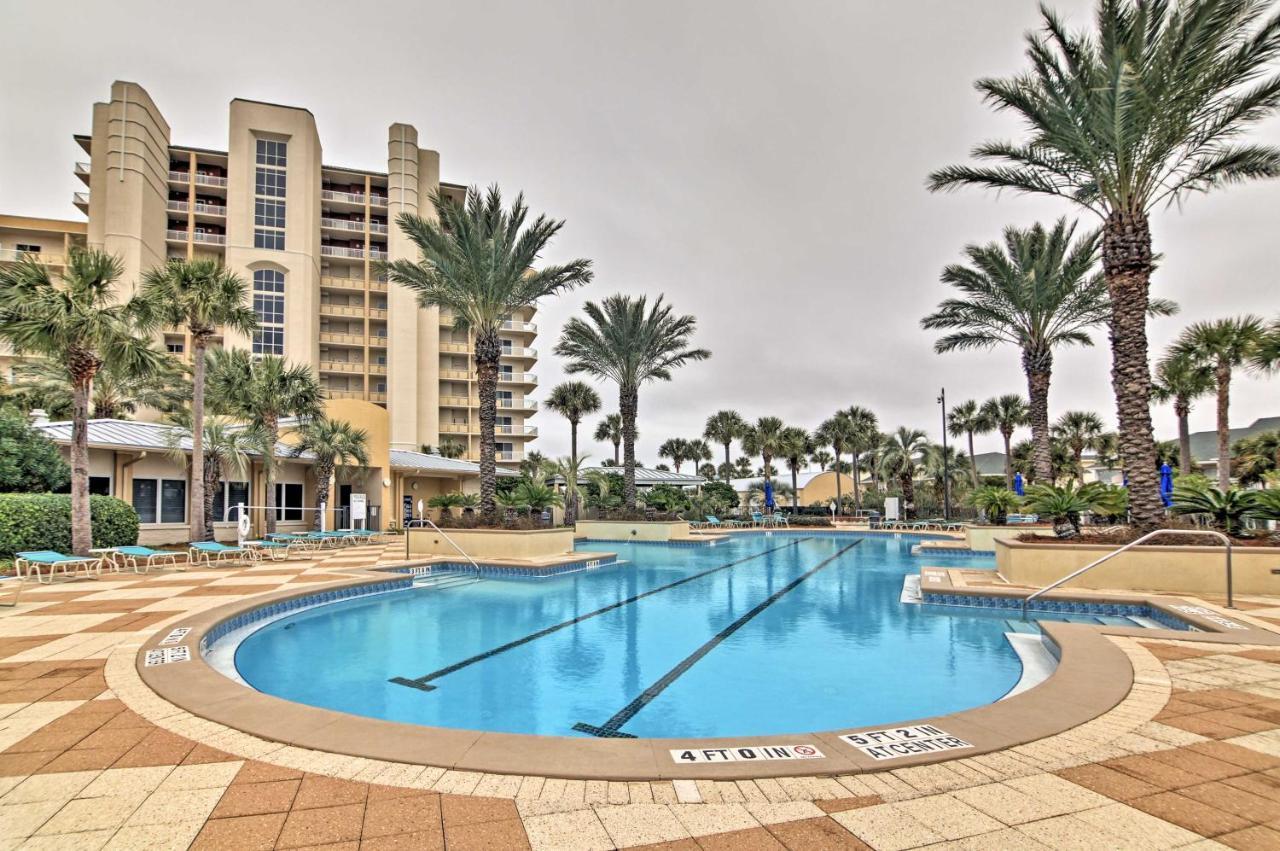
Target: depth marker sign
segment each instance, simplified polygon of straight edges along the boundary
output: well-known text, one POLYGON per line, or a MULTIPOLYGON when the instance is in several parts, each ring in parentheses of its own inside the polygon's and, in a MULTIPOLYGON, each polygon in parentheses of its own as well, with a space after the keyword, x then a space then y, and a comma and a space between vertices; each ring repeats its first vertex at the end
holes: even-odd
POLYGON ((972 748, 972 744, 931 725, 915 725, 906 727, 892 728, 842 735, 841 739, 876 760, 899 759, 919 754, 950 750, 972 748))
POLYGON ((671 749, 670 754, 675 763, 729 762, 747 762, 754 761, 819 759, 824 757, 821 751, 812 745, 796 745, 786 746, 771 745, 767 746, 737 746, 725 748, 687 749, 671 749))

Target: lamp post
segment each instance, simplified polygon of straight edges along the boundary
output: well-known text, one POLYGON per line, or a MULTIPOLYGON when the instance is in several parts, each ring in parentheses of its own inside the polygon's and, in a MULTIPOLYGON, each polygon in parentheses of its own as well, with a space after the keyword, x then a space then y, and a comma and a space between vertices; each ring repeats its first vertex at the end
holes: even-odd
POLYGON ((947 434, 948 428, 945 389, 943 387, 937 400, 941 407, 942 415, 942 441, 944 484, 944 518, 948 523, 950 519, 951 488, 947 434))

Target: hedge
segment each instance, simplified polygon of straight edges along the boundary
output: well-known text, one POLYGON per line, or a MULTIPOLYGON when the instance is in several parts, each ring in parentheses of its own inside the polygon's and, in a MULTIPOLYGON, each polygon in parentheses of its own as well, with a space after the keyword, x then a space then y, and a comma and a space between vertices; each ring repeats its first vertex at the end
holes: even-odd
MULTIPOLYGON (((34 550, 54 550, 65 553, 71 553, 71 498, 68 494, 0 494, 0 558, 12 558, 16 552, 34 550)), ((91 495, 90 502, 94 548, 137 544, 139 529, 138 515, 131 505, 114 497, 91 495)))

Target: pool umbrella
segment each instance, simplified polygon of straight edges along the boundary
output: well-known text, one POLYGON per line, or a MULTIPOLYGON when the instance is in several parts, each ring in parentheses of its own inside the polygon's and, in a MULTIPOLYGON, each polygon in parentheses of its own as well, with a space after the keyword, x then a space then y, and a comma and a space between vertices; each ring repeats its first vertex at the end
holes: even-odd
POLYGON ((766 480, 764 487, 764 498, 765 506, 769 509, 773 509, 775 506, 774 493, 772 485, 770 481, 766 480))
POLYGON ((1013 488, 1016 495, 1020 496, 1024 496, 1024 482, 1021 472, 1016 472, 1013 482, 1013 488))
POLYGON ((1160 491, 1163 503, 1168 508, 1172 503, 1173 481, 1173 472, 1169 464, 1163 463, 1160 469, 1160 491))

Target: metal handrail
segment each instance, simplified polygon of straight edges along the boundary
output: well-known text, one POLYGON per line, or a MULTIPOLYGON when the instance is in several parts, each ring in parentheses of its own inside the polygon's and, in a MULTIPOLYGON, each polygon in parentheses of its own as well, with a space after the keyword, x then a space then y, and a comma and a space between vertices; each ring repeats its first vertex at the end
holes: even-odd
POLYGON ((1221 539, 1225 547, 1227 608, 1234 608, 1233 601, 1232 545, 1229 537, 1219 532, 1208 530, 1180 530, 1162 529, 1147 533, 1058 580, 1040 589, 1023 599, 1021 607, 1023 621, 1027 616, 1029 604, 1035 599, 1149 539, 1164 535, 1176 535, 1211 536, 1221 539))
POLYGON ((476 570, 478 574, 480 571, 480 567, 471 556, 464 551, 453 539, 428 517, 423 516, 418 519, 418 522, 427 524, 439 534, 471 564, 476 570))

